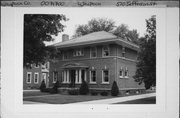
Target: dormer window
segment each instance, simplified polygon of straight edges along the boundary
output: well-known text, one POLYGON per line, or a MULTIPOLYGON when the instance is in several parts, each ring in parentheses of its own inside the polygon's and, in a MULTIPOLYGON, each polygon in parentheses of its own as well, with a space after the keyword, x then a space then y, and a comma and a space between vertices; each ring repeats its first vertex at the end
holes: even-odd
POLYGON ((83 49, 76 49, 75 51, 74 49, 73 56, 83 56, 84 54, 84 53, 83 49))
POLYGON ((63 60, 69 59, 68 58, 68 56, 66 52, 64 52, 63 55, 63 60))
POLYGON ((92 47, 90 51, 90 57, 93 58, 97 57, 97 51, 96 47, 92 47))
POLYGON ((104 46, 103 49, 103 57, 109 56, 110 54, 109 47, 108 46, 104 46))

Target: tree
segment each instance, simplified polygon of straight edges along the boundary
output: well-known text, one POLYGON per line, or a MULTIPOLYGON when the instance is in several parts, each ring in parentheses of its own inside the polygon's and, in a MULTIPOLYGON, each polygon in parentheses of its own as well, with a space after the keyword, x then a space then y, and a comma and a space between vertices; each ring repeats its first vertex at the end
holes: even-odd
POLYGON ((40 87, 40 91, 43 92, 45 92, 46 86, 44 79, 41 83, 40 87))
POLYGON ((94 32, 103 31, 110 32, 117 36, 118 37, 119 37, 125 40, 130 41, 136 44, 138 44, 139 33, 138 35, 137 30, 129 30, 128 26, 124 24, 118 25, 120 26, 115 26, 115 22, 113 20, 109 19, 104 19, 102 18, 96 19, 95 18, 91 20, 86 24, 82 25, 80 25, 76 28, 75 33, 73 37, 75 38, 81 36, 94 32))
POLYGON ((136 73, 134 77, 135 81, 139 82, 139 84, 143 83, 145 84, 145 88, 148 89, 152 86, 156 86, 156 17, 154 16, 153 15, 150 19, 146 20, 146 24, 147 28, 145 37, 141 38, 139 41, 140 49, 140 53, 139 51, 138 57, 137 68, 136 73))
POLYGON ((117 85, 116 81, 114 81, 111 89, 111 95, 114 96, 118 96, 119 92, 119 89, 117 85))
MULTIPOLYGON (((66 15, 54 15, 36 14, 25 14, 24 17, 24 66, 27 67, 35 63, 37 64, 42 63, 47 59, 48 52, 50 47, 46 47, 44 42, 48 41, 46 42, 52 41, 54 40, 52 36, 54 35, 57 36, 60 32, 64 31, 64 27, 66 27, 60 22, 69 20, 64 16, 66 15)), ((52 51, 52 46, 51 49, 52 51)))
POLYGON ((83 80, 79 90, 79 92, 81 95, 85 95, 89 93, 89 88, 87 83, 83 80))
POLYGON ((105 19, 101 18, 97 19, 93 18, 95 19, 91 19, 87 24, 83 25, 79 25, 75 31, 75 35, 72 37, 76 37, 88 34, 94 32, 100 31, 104 31, 109 32, 113 30, 115 26, 115 22, 113 20, 109 19, 105 19))

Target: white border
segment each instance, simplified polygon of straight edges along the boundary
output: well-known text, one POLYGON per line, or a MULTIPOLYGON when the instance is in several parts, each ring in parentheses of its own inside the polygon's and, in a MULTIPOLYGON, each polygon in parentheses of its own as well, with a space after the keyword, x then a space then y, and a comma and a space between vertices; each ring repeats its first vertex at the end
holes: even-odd
POLYGON ((26 13, 40 13, 59 14, 60 8, 13 8, 7 7, 5 8, 1 8, 2 18, 1 17, 2 31, 1 35, 2 43, 2 90, 1 97, 2 99, 1 104, 2 118, 15 118, 42 117, 46 118, 51 117, 55 118, 64 117, 81 117, 85 116, 94 117, 117 117, 115 118, 124 117, 134 117, 143 118, 148 117, 165 118, 163 117, 173 118, 178 117, 179 107, 178 95, 179 89, 178 85, 179 85, 178 71, 179 53, 178 39, 179 29, 179 8, 153 8, 131 9, 134 10, 153 11, 157 16, 157 104, 153 105, 92 105, 49 105, 45 104, 41 105, 38 104, 34 105, 22 105, 22 96, 23 84, 22 80, 23 74, 23 60, 22 56, 23 44, 23 14, 26 13), (72 113, 65 113, 70 112, 72 113))

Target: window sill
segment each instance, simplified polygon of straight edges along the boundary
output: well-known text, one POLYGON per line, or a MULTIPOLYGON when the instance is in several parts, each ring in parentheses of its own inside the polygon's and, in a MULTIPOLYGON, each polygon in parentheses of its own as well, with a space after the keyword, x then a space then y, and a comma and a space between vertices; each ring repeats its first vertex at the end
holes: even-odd
POLYGON ((95 82, 91 82, 88 84, 98 84, 95 82))
POLYGON ((31 82, 26 82, 27 84, 31 84, 31 82))
POLYGON ((111 84, 108 82, 103 82, 100 84, 111 84))

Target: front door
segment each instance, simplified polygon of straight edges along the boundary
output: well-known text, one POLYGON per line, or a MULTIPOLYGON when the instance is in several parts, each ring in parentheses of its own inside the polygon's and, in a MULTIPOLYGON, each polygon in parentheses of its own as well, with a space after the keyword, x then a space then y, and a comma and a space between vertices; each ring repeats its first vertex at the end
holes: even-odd
POLYGON ((41 81, 45 80, 44 81, 46 85, 47 82, 46 77, 46 73, 42 73, 42 77, 41 81))
POLYGON ((70 77, 71 81, 70 79, 71 84, 70 82, 70 87, 75 87, 75 78, 76 74, 75 76, 75 70, 70 70, 70 77))

